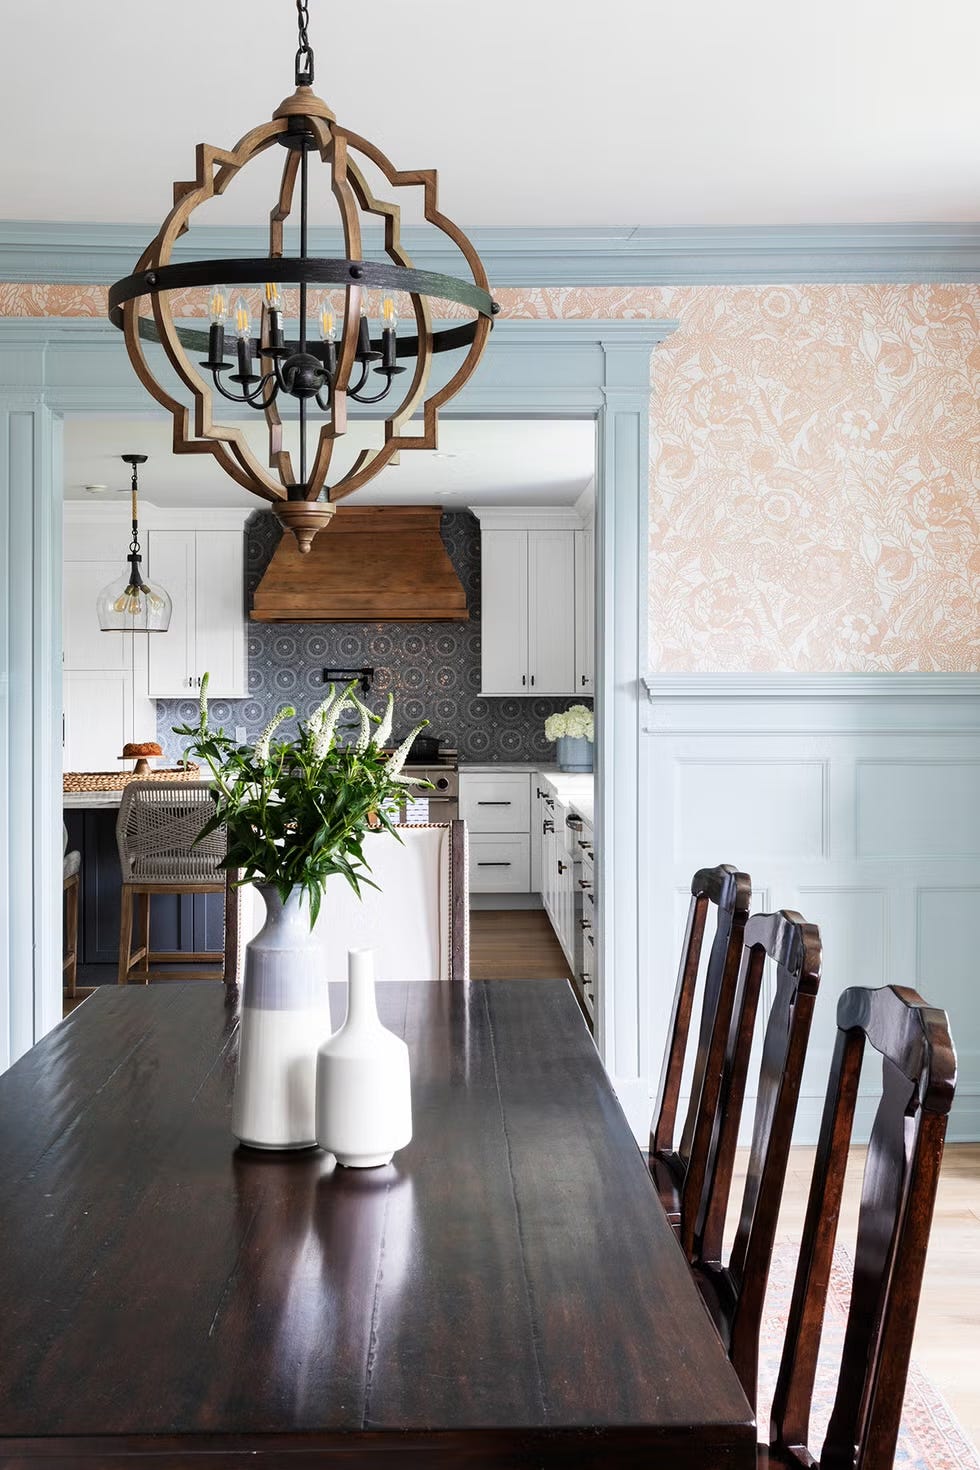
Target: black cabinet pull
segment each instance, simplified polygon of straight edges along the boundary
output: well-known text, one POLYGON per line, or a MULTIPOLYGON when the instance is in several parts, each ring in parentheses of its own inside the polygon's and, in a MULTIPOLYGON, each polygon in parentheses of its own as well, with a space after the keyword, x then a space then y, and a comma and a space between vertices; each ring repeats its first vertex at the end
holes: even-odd
POLYGON ((478 800, 476 804, 479 806, 509 806, 513 803, 508 800, 478 800))
POLYGON ((494 862, 488 861, 478 861, 477 866, 482 867, 505 867, 513 865, 508 861, 498 861, 494 862))
POLYGON ((558 870, 559 875, 563 874, 567 867, 568 866, 559 859, 557 864, 558 870))
POLYGON ((587 685, 588 679, 587 675, 583 674, 581 677, 581 684, 583 687, 587 685))
POLYGON ((535 682, 535 676, 532 674, 530 677, 530 683, 532 687, 534 686, 535 682))
POLYGON ((527 679, 525 674, 522 674, 522 687, 526 685, 527 679))

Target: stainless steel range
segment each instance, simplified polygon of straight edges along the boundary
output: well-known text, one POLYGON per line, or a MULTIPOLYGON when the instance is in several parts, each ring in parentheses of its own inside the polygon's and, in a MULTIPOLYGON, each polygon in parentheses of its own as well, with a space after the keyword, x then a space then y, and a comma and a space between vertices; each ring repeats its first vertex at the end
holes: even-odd
POLYGON ((432 789, 408 788, 401 821, 410 823, 424 821, 439 823, 456 819, 459 814, 459 789, 458 752, 453 749, 440 750, 436 760, 425 762, 408 762, 404 768, 405 774, 416 776, 432 783, 432 789))

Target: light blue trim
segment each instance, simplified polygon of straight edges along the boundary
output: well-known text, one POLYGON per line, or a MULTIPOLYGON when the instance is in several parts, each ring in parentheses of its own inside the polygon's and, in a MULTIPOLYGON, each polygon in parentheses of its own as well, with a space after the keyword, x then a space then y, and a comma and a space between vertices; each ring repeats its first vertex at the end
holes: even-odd
POLYGON ((821 700, 890 700, 915 701, 980 700, 980 673, 911 672, 907 673, 730 673, 648 674, 644 682, 651 703, 661 700, 821 700))
POLYGON ((3 788, 0 869, 0 1065, 6 1065, 27 1050, 61 1015, 61 907, 60 728, 61 484, 54 481, 60 446, 57 420, 40 398, 16 395, 0 400, 0 539, 6 551, 5 575, 0 595, 0 687, 6 696, 0 704, 0 782, 3 788))
MULTIPOLYGON (((492 286, 579 285, 640 286, 800 282, 969 282, 980 280, 980 223, 925 223, 895 224, 661 228, 477 228, 468 232, 484 262, 492 286)), ((0 221, 0 280, 107 284, 130 273, 158 226, 152 225, 0 221)), ((268 232, 250 227, 201 227, 176 244, 173 260, 266 254, 268 232)), ((468 276, 461 254, 430 227, 406 227, 402 238, 418 268, 468 276)), ((312 251, 325 256, 344 256, 339 233, 313 230, 312 251)), ((366 233, 366 253, 376 253, 373 238, 366 233)))
MULTIPOLYGON (((651 349, 675 328, 676 323, 652 320, 499 320, 478 369, 462 392, 441 413, 446 417, 589 417, 603 407, 604 352, 615 348, 620 374, 648 374, 651 349)), ((134 413, 150 416, 163 413, 134 375, 119 332, 103 318, 0 318, 0 391, 43 392, 48 403, 62 413, 134 413)), ((454 365, 437 361, 433 372, 447 373, 454 365)), ((224 418, 235 418, 233 409, 224 418)))
MULTIPOLYGON (((650 1088, 659 1060, 649 1058, 647 907, 650 821, 637 822, 637 798, 646 811, 650 800, 640 748, 641 722, 648 712, 641 681, 648 665, 645 645, 648 448, 652 350, 678 326, 673 321, 500 321, 477 372, 452 407, 471 417, 593 417, 597 424, 596 522, 600 565, 597 604, 599 657, 596 696, 598 716, 596 834, 597 878, 605 935, 599 960, 597 1042, 638 1138, 648 1126, 650 1088)), ((0 704, 0 754, 29 796, 9 818, 0 859, 0 960, 4 957, 3 916, 26 851, 33 852, 33 899, 26 893, 26 916, 14 916, 19 961, 5 970, 17 991, 18 1016, 39 1027, 50 1012, 59 969, 55 949, 61 926, 52 918, 46 935, 32 933, 34 975, 27 933, 55 900, 52 887, 60 872, 60 846, 52 852, 52 807, 57 801, 60 764, 52 735, 61 708, 56 578, 60 576, 56 412, 160 413, 135 379, 119 335, 103 320, 0 319, 0 516, 8 502, 17 506, 18 536, 5 542, 9 564, 31 572, 26 586, 0 593, 0 633, 7 618, 7 638, 0 638, 0 699, 9 680, 20 700, 16 739, 9 741, 0 704), (18 430, 18 459, 5 477, 4 434, 17 413, 37 415, 34 459, 22 463, 27 432, 18 430), (28 730, 42 732, 38 745, 28 740, 28 730)), ((28 1038, 21 1018, 18 1047, 28 1038)))

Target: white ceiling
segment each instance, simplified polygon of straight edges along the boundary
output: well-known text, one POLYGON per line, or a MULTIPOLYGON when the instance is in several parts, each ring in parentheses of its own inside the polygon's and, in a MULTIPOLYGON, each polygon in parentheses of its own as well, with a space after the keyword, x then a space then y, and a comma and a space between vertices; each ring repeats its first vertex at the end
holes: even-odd
MULTIPOLYGON (((964 0, 825 0, 818 6, 773 0, 495 0, 492 5, 449 0, 378 0, 369 7, 309 0, 319 89, 343 123, 379 144, 401 168, 438 166, 445 209, 464 226, 631 226, 980 219, 980 86, 980 4, 964 0)), ((171 0, 155 6, 115 0, 23 0, 4 7, 0 84, 4 146, 0 160, 0 216, 13 219, 157 222, 169 207, 171 182, 191 174, 197 141, 227 146, 268 115, 291 88, 295 33, 293 0, 171 0)), ((207 222, 256 223, 268 215, 267 189, 251 190, 243 176, 207 222)))
MULTIPOLYGON (((442 420, 439 428, 439 450, 403 452, 400 465, 388 466, 356 496, 356 504, 439 504, 454 510, 477 503, 507 505, 571 505, 590 487, 594 474, 594 424, 590 421, 488 421, 442 420)), ((150 458, 140 471, 141 496, 159 506, 261 506, 265 503, 238 487, 209 456, 172 454, 170 419, 89 417, 66 419, 64 443, 65 499, 107 502, 128 489, 130 471, 118 457, 125 452, 146 453, 150 458), (107 491, 97 495, 85 490, 86 484, 107 485, 107 491)), ((378 441, 378 424, 354 423, 343 440, 343 454, 351 461, 360 447, 378 441)), ((256 424, 248 430, 260 455, 266 437, 256 424)))

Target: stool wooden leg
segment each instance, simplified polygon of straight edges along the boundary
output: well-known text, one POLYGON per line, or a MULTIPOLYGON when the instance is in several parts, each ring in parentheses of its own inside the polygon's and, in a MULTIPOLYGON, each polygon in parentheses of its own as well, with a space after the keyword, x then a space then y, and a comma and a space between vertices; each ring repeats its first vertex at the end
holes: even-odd
POLYGON ((66 946, 65 971, 67 978, 67 993, 69 998, 76 998, 78 925, 80 881, 77 875, 69 879, 66 888, 65 939, 66 946))
POLYGON ((150 902, 151 894, 142 892, 138 897, 137 944, 137 953, 142 952, 142 957, 137 970, 137 978, 145 984, 149 984, 150 957, 150 941, 149 937, 150 915, 150 902))
POLYGON ((133 894, 130 885, 123 883, 121 894, 120 937, 117 983, 125 985, 128 981, 131 959, 133 919, 133 894))

